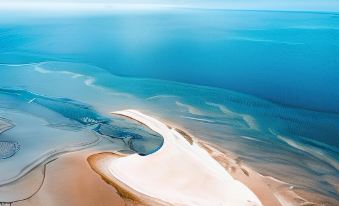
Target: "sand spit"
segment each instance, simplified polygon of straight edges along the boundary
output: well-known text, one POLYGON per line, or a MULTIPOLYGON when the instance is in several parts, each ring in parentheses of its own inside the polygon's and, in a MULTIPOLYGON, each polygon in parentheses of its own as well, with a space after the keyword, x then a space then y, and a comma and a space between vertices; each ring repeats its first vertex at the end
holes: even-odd
POLYGON ((133 119, 149 127, 163 136, 165 140, 164 146, 158 151, 145 157, 134 155, 123 156, 112 153, 102 153, 91 156, 88 160, 92 168, 107 182, 117 188, 122 188, 123 194, 120 194, 123 198, 135 203, 143 205, 165 205, 169 204, 176 205, 254 205, 277 206, 299 206, 332 205, 326 203, 322 205, 321 201, 307 201, 315 199, 301 191, 297 191, 293 185, 278 180, 271 177, 262 175, 242 163, 240 159, 219 148, 215 145, 197 139, 183 130, 164 124, 153 118, 134 110, 127 110, 113 113, 133 119), (227 176, 228 183, 222 183, 233 188, 232 195, 229 199, 230 191, 224 188, 222 193, 218 193, 218 183, 209 184, 213 178, 218 177, 221 184, 223 175, 227 176), (204 167, 213 168, 214 171, 208 171, 216 175, 212 178, 207 178, 206 174, 200 176, 196 174, 204 167), (249 197, 254 199, 244 202, 240 202, 243 197, 249 197), (212 201, 220 197, 221 201, 217 203, 212 201), (241 184, 240 189, 231 184, 241 184), (198 161, 199 164, 192 166, 192 162, 198 161), (197 200, 195 194, 199 194, 197 200), (153 198, 153 202, 149 200, 153 198), (232 199, 234 196, 236 200, 232 199))
MULTIPOLYGON (((108 154, 104 157, 101 155, 98 162, 89 161, 93 167, 104 179, 119 185, 124 185, 124 190, 128 190, 133 196, 132 200, 140 194, 144 197, 150 197, 159 204, 186 205, 199 206, 216 205, 261 206, 262 204, 258 197, 245 185, 231 176, 217 161, 210 156, 208 152, 189 138, 182 135, 183 131, 179 132, 173 128, 169 129, 167 125, 153 118, 134 110, 127 110, 113 113, 127 116, 141 122, 164 137, 164 145, 155 153, 145 156, 140 156, 136 154, 121 157, 116 155, 108 154)), ((141 198, 136 200, 147 205, 153 205, 141 198)))

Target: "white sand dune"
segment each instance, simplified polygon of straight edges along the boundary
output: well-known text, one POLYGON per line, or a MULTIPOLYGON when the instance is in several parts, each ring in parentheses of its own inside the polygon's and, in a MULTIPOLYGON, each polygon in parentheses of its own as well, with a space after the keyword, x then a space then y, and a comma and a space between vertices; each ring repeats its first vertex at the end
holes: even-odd
POLYGON ((112 176, 136 191, 148 196, 176 205, 197 206, 261 206, 262 204, 256 195, 247 187, 242 183, 236 180, 214 159, 205 150, 195 143, 191 144, 179 133, 174 129, 170 129, 163 123, 154 118, 145 115, 135 110, 126 110, 113 113, 132 118, 144 124, 160 134, 164 137, 164 145, 156 152, 147 156, 140 156, 136 154, 118 158, 113 158, 105 165, 103 169, 108 169, 112 176))

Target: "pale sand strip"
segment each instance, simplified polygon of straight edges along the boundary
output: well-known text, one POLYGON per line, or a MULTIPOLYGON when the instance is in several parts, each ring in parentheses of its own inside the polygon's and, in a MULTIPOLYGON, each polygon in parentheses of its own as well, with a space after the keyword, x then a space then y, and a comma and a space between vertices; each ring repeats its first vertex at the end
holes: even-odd
POLYGON ((116 189, 118 194, 125 200, 125 205, 151 206, 171 206, 172 204, 167 203, 158 199, 150 197, 131 188, 111 175, 109 168, 105 166, 110 163, 112 159, 123 157, 124 155, 118 153, 105 152, 92 155, 87 159, 90 165, 94 171, 98 173, 105 182, 111 185, 116 189))
POLYGON ((101 170, 108 170, 113 181, 116 179, 139 193, 176 205, 208 206, 211 205, 257 206, 261 206, 262 204, 258 197, 245 185, 239 181, 235 180, 218 162, 209 155, 207 151, 197 144, 191 144, 179 133, 174 129, 170 129, 163 123, 153 118, 134 110, 127 110, 114 113, 127 116, 141 122, 164 137, 164 145, 156 152, 147 156, 140 156, 136 154, 118 158, 111 158, 110 161, 106 160, 105 164, 100 164, 101 170))

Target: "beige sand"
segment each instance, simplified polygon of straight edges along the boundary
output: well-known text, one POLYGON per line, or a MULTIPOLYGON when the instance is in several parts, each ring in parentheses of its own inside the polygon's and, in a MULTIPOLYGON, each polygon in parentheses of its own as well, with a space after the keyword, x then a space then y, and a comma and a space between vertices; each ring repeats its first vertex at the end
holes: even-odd
POLYGON ((89 155, 94 154, 85 151, 64 155, 55 161, 48 164, 46 168, 46 176, 43 184, 40 190, 32 197, 27 200, 14 203, 12 206, 79 206, 124 206, 125 204, 124 200, 120 197, 115 189, 103 181, 89 166, 86 160, 89 155))
POLYGON ((42 165, 36 168, 32 171, 26 175, 22 177, 16 181, 9 183, 10 184, 1 185, 0 190, 0 202, 12 202, 25 199, 35 194, 39 189, 43 183, 44 177, 45 167, 46 166, 42 165))
MULTIPOLYGON (((61 156, 60 158, 46 165, 44 184, 41 185, 43 170, 43 166, 37 168, 15 184, 7 188, 8 189, 6 197, 12 200, 14 197, 27 198, 26 200, 13 203, 12 205, 45 206, 57 206, 61 205, 65 206, 78 205, 84 206, 101 205, 111 205, 118 206, 127 205, 160 206, 175 205, 153 197, 134 189, 124 182, 115 177, 107 165, 111 164, 112 160, 127 157, 124 155, 99 151, 82 151, 61 156), (19 194, 23 191, 14 189, 16 193, 8 193, 14 188, 27 188, 26 193, 19 194), (39 185, 42 187, 38 190, 39 185)), ((314 205, 321 205, 305 200, 308 199, 323 199, 320 197, 311 197, 307 192, 300 190, 296 194, 295 189, 291 190, 290 185, 272 178, 263 176, 245 165, 234 156, 222 150, 215 145, 210 144, 197 139, 183 130, 166 125, 165 126, 169 130, 175 131, 187 144, 186 146, 197 145, 205 151, 221 165, 234 179, 238 180, 253 192, 263 205, 267 206, 314 205)), ((138 178, 142 178, 140 171, 133 171, 138 178)), ((180 176, 180 174, 174 174, 173 178, 181 177, 181 179, 190 175, 180 176)), ((158 167, 161 160, 150 168, 158 167)), ((190 172, 191 174, 195 173, 195 167, 190 172)), ((163 181, 169 186, 171 186, 168 181, 163 181)), ((210 190, 204 189, 207 194, 210 190)))
POLYGON ((115 188, 120 196, 125 200, 126 205, 130 205, 151 206, 167 206, 172 205, 158 199, 150 197, 144 194, 132 189, 122 182, 112 176, 109 170, 105 165, 109 164, 110 160, 117 158, 124 157, 124 155, 116 153, 106 152, 102 152, 104 153, 100 153, 92 155, 87 159, 89 163, 93 170, 97 172, 107 184, 109 184, 115 188))
POLYGON ((305 195, 303 197, 293 189, 293 191, 290 184, 283 182, 268 176, 264 176, 255 171, 251 168, 245 165, 238 159, 224 151, 217 149, 216 150, 217 146, 198 140, 199 144, 207 150, 213 158, 214 158, 236 179, 242 182, 247 186, 257 195, 264 205, 269 206, 300 206, 298 205, 307 206, 314 206, 318 205, 325 206, 332 204, 321 204, 309 201, 307 200, 314 199, 309 195, 305 195))

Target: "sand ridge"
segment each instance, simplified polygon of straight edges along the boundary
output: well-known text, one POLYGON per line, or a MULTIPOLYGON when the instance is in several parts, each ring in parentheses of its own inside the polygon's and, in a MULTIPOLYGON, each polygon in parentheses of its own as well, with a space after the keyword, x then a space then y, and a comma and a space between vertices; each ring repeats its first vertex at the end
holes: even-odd
POLYGON ((164 145, 155 153, 145 156, 140 156, 135 154, 124 157, 118 157, 112 158, 104 163, 98 163, 95 170, 104 171, 112 181, 118 180, 139 193, 175 205, 190 205, 195 206, 220 205, 261 206, 262 204, 258 197, 245 185, 231 176, 226 170, 201 147, 193 142, 193 138, 183 137, 182 132, 179 132, 173 128, 171 129, 161 122, 151 117, 134 110, 124 110, 113 114, 120 114, 134 119, 144 124, 164 137, 164 145))

